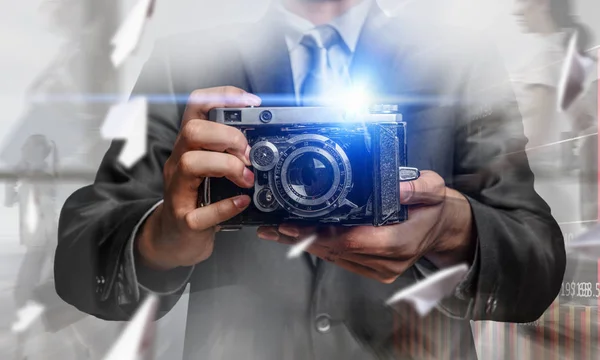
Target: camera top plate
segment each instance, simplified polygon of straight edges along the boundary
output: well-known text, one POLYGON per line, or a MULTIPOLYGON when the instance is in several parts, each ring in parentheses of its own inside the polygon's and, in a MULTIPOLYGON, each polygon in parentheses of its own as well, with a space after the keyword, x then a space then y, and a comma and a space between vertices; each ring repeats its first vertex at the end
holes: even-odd
POLYGON ((272 125, 276 126, 301 124, 362 123, 402 122, 402 114, 384 111, 380 112, 352 112, 343 108, 333 107, 292 107, 252 108, 219 108, 211 110, 209 114, 209 120, 228 125, 235 126, 257 126, 272 125))

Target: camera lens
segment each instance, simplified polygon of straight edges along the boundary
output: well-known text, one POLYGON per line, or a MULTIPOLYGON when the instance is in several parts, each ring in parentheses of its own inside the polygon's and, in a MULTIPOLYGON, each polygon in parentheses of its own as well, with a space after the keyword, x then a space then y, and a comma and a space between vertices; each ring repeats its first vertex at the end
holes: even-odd
POLYGON ((326 194, 334 185, 334 172, 329 161, 320 154, 308 152, 293 160, 289 168, 289 179, 290 183, 298 193, 306 197, 313 198, 318 198, 326 194))
POLYGON ((272 113, 270 111, 266 110, 261 112, 259 117, 262 122, 267 123, 271 121, 273 117, 272 113))

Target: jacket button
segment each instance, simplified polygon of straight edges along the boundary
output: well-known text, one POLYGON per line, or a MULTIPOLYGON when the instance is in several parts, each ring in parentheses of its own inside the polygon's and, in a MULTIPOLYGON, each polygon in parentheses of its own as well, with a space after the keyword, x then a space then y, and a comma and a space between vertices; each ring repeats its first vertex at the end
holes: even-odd
POLYGON ((319 333, 328 333, 331 327, 331 322, 330 317, 326 314, 322 314, 317 316, 315 321, 316 329, 319 333))

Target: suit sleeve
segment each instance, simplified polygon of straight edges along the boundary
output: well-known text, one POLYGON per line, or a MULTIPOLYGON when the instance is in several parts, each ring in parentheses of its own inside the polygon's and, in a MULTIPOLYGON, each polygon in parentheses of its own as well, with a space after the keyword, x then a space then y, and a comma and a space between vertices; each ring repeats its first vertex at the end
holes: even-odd
MULTIPOLYGON (((133 167, 125 168, 117 161, 124 144, 120 141, 113 141, 100 166, 93 184, 77 191, 68 198, 61 212, 59 223, 59 238, 54 267, 56 290, 60 297, 80 310, 100 318, 110 320, 127 320, 137 307, 140 300, 139 289, 126 270, 125 254, 134 230, 150 209, 163 199, 163 166, 170 154, 178 132, 181 108, 177 103, 172 84, 165 48, 159 44, 146 64, 134 89, 133 96, 148 96, 147 154, 133 167)), ((182 286, 177 292, 161 297, 160 316, 172 308, 186 287, 182 286)), ((179 278, 191 270, 186 268, 179 268, 158 276, 179 278)))
POLYGON ((563 238, 560 228, 553 218, 549 207, 534 190, 534 179, 525 151, 527 140, 524 135, 522 120, 504 67, 497 52, 488 46, 478 46, 474 65, 468 70, 457 121, 453 187, 465 195, 470 203, 478 241, 476 254, 469 282, 461 284, 459 294, 466 302, 455 297, 448 302, 446 308, 456 315, 473 319, 515 322, 529 322, 538 319, 558 295, 565 268, 566 258, 563 238))

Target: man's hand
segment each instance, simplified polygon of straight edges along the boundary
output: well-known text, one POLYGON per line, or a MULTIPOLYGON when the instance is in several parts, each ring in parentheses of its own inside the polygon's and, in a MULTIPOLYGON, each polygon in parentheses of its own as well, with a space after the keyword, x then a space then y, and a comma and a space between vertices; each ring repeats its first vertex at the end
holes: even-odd
POLYGON ((238 130, 232 127, 207 121, 209 110, 219 107, 235 107, 260 106, 261 99, 238 88, 228 87, 195 90, 191 95, 184 114, 180 130, 171 154, 164 166, 164 202, 149 216, 136 240, 136 245, 143 262, 148 266, 161 270, 168 270, 181 266, 190 266, 205 260, 212 254, 214 237, 218 224, 240 214, 250 203, 250 197, 241 196, 221 201, 201 208, 197 208, 198 189, 205 177, 225 177, 241 187, 248 188, 254 186, 254 174, 246 166, 250 166, 249 155, 250 148, 244 135, 238 130))
POLYGON ((454 190, 447 188, 439 175, 430 171, 423 171, 420 178, 411 182, 401 183, 401 203, 410 205, 408 220, 400 224, 380 227, 365 226, 359 227, 341 227, 337 226, 315 227, 300 227, 285 223, 278 228, 261 227, 258 231, 258 237, 287 244, 293 244, 316 233, 317 238, 307 251, 312 254, 348 270, 385 283, 391 283, 422 257, 426 257, 440 268, 463 262, 472 263, 475 241, 473 236, 471 207, 464 196, 454 190))

